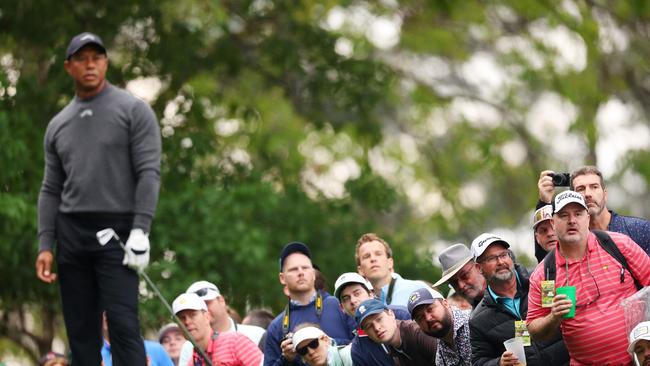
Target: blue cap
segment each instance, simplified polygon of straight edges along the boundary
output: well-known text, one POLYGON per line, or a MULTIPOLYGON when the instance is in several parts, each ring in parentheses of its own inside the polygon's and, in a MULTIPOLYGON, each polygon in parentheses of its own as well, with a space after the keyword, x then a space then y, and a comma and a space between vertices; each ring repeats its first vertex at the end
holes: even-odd
POLYGON ((83 47, 89 44, 94 44, 98 46, 104 53, 106 53, 106 49, 100 37, 92 33, 85 32, 75 36, 70 42, 67 48, 66 53, 66 59, 68 59, 83 47))
POLYGON ((408 299, 407 307, 410 314, 413 316, 413 312, 418 306, 432 304, 437 299, 444 299, 444 297, 438 292, 432 289, 423 287, 416 290, 411 293, 408 299))
POLYGON ((368 317, 368 316, 380 313, 388 309, 387 305, 385 305, 382 301, 375 299, 369 299, 362 302, 357 309, 355 313, 355 320, 360 328, 362 321, 368 317))
POLYGON ((304 244, 300 242, 292 242, 284 246, 280 254, 279 261, 280 272, 282 271, 283 265, 286 258, 291 254, 298 252, 303 254, 311 259, 311 254, 309 248, 304 244))

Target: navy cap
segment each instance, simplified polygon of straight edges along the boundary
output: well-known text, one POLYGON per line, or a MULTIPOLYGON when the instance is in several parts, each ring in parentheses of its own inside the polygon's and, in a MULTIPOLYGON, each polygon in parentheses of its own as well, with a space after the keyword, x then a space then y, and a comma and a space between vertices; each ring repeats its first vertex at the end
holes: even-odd
POLYGON ((362 323, 364 319, 371 315, 378 314, 388 309, 387 305, 385 305, 382 301, 375 299, 369 299, 362 302, 357 309, 355 313, 355 320, 360 328, 362 323))
POLYGON ((300 242, 292 242, 284 246, 280 254, 279 261, 280 272, 282 271, 283 265, 286 258, 291 254, 298 252, 303 254, 311 259, 311 254, 309 248, 304 244, 300 242))
POLYGON ((444 297, 438 292, 432 289, 423 287, 416 290, 411 293, 408 299, 407 307, 410 314, 413 316, 413 312, 418 306, 431 304, 437 300, 435 299, 444 299, 444 297))
POLYGON ((106 54, 106 49, 100 37, 92 33, 85 32, 75 36, 70 42, 67 48, 66 53, 66 59, 68 59, 83 47, 89 44, 94 44, 98 46, 106 54))

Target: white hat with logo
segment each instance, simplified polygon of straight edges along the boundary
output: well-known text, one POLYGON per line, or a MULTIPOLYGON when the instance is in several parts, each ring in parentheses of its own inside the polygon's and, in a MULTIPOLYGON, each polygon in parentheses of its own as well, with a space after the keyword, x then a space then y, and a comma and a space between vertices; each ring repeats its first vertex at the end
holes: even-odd
POLYGON ((482 255, 489 245, 496 243, 500 243, 504 244, 506 248, 509 248, 510 246, 505 240, 498 236, 494 234, 490 233, 483 233, 473 240, 471 246, 471 250, 475 260, 482 255))

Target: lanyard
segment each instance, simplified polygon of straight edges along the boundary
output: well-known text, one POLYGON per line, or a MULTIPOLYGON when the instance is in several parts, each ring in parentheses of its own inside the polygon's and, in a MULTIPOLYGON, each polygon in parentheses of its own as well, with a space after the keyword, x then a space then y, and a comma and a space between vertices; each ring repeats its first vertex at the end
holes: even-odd
MULTIPOLYGON (((283 338, 289 333, 290 317, 290 304, 287 304, 285 308, 283 320, 282 322, 283 338)), ((322 313, 323 303, 323 299, 320 291, 317 291, 317 296, 315 302, 316 312, 319 322, 322 313)))
POLYGON ((386 304, 389 305, 391 305, 394 288, 396 282, 396 278, 393 277, 390 282, 387 294, 386 300, 386 304))
POLYGON ((213 365, 212 360, 213 355, 216 353, 216 341, 219 335, 216 331, 213 335, 210 341, 206 350, 207 358, 208 359, 204 358, 203 353, 196 352, 194 349, 193 356, 193 366, 202 366, 206 365, 213 366, 217 366, 220 364, 215 360, 216 364, 213 365))

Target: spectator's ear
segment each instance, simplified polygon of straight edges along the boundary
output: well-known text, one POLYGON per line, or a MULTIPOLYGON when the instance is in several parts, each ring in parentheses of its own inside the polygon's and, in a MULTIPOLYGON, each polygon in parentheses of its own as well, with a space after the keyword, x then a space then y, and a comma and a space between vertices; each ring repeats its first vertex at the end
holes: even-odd
POLYGON ((286 286, 286 284, 284 274, 285 273, 281 272, 279 274, 279 280, 281 284, 286 286))

